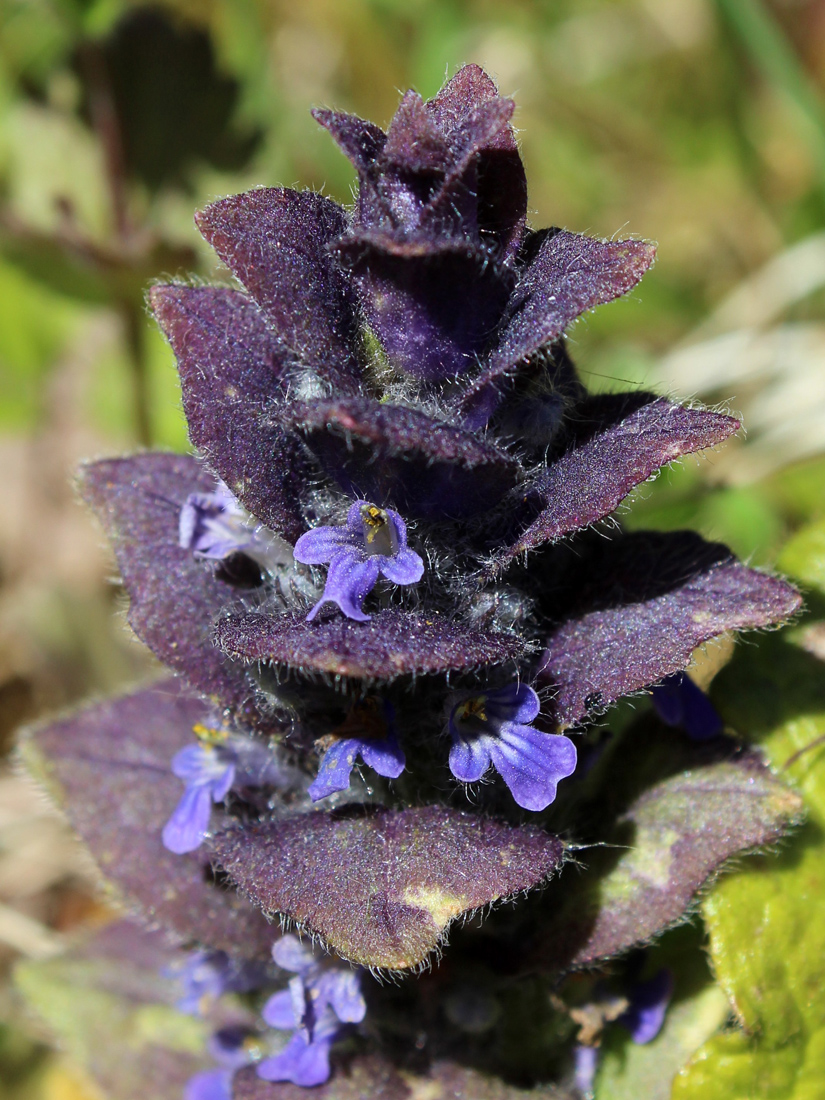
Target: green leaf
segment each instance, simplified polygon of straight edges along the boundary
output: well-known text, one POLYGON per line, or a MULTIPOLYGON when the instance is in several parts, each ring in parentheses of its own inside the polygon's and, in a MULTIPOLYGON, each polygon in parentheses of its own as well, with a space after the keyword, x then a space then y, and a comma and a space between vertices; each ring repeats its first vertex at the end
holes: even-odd
MULTIPOLYGON (((703 904, 714 971, 746 1032, 714 1037, 681 1074, 674 1095, 681 1099, 717 1097, 727 1100, 775 1097, 810 1100, 821 1095, 825 1049, 825 929, 821 916, 825 900, 825 745, 814 744, 825 732, 825 667, 784 637, 770 637, 756 649, 742 650, 714 682, 714 698, 727 723, 750 740, 757 741, 775 767, 784 768, 804 795, 810 820, 778 857, 760 857, 741 872, 717 884, 703 904)), ((788 547, 782 561, 802 579, 815 577, 822 543, 816 527, 805 529, 788 547)))
POLYGON ((691 997, 674 1003, 668 1010, 663 1028, 654 1040, 642 1046, 626 1040, 620 1042, 615 1032, 606 1045, 596 1084, 596 1100, 670 1100, 672 1080, 690 1056, 722 1025, 729 1013, 728 1003, 721 989, 709 984, 691 997))
POLYGON ((808 587, 813 587, 825 596, 825 520, 820 520, 801 529, 784 547, 779 562, 780 568, 808 587))

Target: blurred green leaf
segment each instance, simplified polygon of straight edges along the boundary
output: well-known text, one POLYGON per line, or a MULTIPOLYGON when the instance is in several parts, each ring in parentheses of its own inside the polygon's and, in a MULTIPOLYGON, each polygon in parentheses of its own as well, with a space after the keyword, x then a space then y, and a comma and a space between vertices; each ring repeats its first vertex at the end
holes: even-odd
POLYGON ((67 302, 42 287, 9 264, 0 260, 0 370, 3 380, 3 399, 0 403, 0 427, 17 433, 36 426, 41 410, 43 378, 53 365, 78 321, 78 311, 67 302))
POLYGON ((673 1003, 668 1010, 663 1028, 657 1037, 648 1044, 639 1045, 613 1031, 606 1044, 597 1079, 595 1094, 598 1100, 669 1100, 674 1077, 689 1058, 723 1024, 729 1013, 728 1001, 718 986, 706 985, 689 997, 673 1003))

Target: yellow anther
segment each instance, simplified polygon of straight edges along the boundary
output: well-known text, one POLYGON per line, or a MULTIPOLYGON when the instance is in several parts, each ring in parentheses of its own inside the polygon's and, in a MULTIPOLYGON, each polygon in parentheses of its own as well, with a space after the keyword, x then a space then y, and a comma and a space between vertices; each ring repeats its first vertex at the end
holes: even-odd
POLYGON ((461 706, 459 717, 459 721, 465 721, 471 718, 476 718, 483 723, 487 721, 486 705, 487 697, 482 695, 470 699, 464 702, 461 706))
POLYGON ((230 734, 228 730, 209 727, 197 722, 192 728, 194 735, 203 743, 209 745, 222 743, 228 740, 230 734))
POLYGON ((361 512, 362 519, 366 527, 366 539, 368 543, 372 543, 381 531, 387 526, 388 520, 387 512, 373 505, 362 505, 361 512))

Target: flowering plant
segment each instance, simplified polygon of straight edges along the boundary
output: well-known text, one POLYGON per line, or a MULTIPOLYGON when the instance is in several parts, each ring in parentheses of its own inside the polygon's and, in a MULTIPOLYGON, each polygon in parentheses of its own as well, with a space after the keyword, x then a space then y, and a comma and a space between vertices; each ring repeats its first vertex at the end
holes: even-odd
MULTIPOLYGON (((81 471, 81 490, 111 538, 130 600, 129 623, 174 675, 36 730, 25 745, 30 765, 53 787, 120 903, 141 923, 164 932, 160 956, 179 945, 199 948, 180 1003, 210 1016, 226 996, 242 994, 231 1019, 214 1017, 211 1066, 189 1078, 188 1097, 291 1098, 290 1086, 324 1086, 326 1097, 410 1096, 410 1075, 428 1078, 429 1096, 507 1096, 551 1078, 584 1092, 600 1027, 574 1040, 575 1013, 549 996, 559 976, 618 958, 684 918, 699 888, 730 856, 781 836, 800 808, 754 753, 741 751, 685 671, 695 647, 724 632, 782 623, 800 606, 796 589, 689 532, 628 534, 597 529, 634 487, 676 458, 720 443, 740 427, 733 417, 642 392, 588 395, 569 358, 564 333, 578 316, 633 289, 654 260, 651 244, 528 228, 526 179, 511 123, 514 106, 477 66, 468 65, 429 102, 408 91, 386 132, 350 114, 314 112, 356 168, 360 189, 350 212, 316 193, 266 187, 218 201, 197 215, 197 225, 243 288, 168 283, 151 289, 150 304, 177 357, 194 455, 144 454, 92 463, 81 471), (651 692, 655 710, 606 740, 594 720, 621 697, 651 692), (363 973, 420 971, 444 950, 449 927, 466 921, 441 968, 395 987, 368 982, 363 973), (562 871, 580 848, 619 844, 608 861, 588 856, 588 872, 562 871), (315 942, 316 954, 269 923, 274 915, 315 942), (508 1005, 523 1022, 518 1038, 509 1033, 508 1005), (479 921, 493 905, 528 897, 479 921)), ((627 991, 606 999, 642 1042, 662 1017, 671 982, 627 975, 627 991)), ((133 952, 146 934, 130 923, 113 954, 133 952)), ((156 1094, 175 1096, 182 1070, 176 1062, 156 1094)))

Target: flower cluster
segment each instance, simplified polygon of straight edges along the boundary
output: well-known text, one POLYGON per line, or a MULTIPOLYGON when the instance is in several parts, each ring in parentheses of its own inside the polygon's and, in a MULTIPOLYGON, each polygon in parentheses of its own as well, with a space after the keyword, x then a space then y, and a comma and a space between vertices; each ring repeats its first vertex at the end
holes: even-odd
MULTIPOLYGON (((193 455, 143 454, 89 464, 80 485, 111 539, 129 596, 131 627, 174 676, 38 731, 32 751, 62 791, 76 826, 130 907, 186 942, 252 960, 268 954, 273 913, 298 925, 349 962, 377 970, 417 969, 440 948, 452 921, 547 883, 565 860, 568 837, 597 845, 638 814, 638 836, 672 837, 666 873, 626 878, 637 894, 558 883, 567 903, 528 902, 513 966, 526 975, 597 965, 680 920, 703 881, 731 854, 779 835, 787 824, 787 799, 739 810, 774 781, 760 764, 692 743, 720 732, 714 711, 683 673, 695 648, 718 634, 784 621, 800 603, 794 588, 691 533, 593 533, 634 488, 677 457, 719 444, 739 428, 735 418, 643 392, 589 395, 568 354, 564 333, 580 315, 633 289, 654 260, 654 247, 643 240, 597 240, 562 229, 528 228, 526 180, 511 122, 514 106, 478 66, 468 65, 430 101, 407 92, 386 131, 351 114, 314 112, 358 173, 358 195, 351 210, 315 193, 265 187, 217 201, 196 216, 197 225, 241 287, 165 283, 151 289, 151 307, 177 358, 193 455), (661 726, 577 771, 577 747, 597 717, 622 696, 652 692, 657 713, 692 736, 668 739, 661 726), (681 786, 689 781, 707 793, 688 823, 681 786), (683 754, 676 771, 654 755, 657 741, 683 754)), ((295 942, 281 939, 274 958, 295 976, 263 1009, 268 1025, 293 1032, 284 1048, 256 1064, 258 1079, 310 1085, 326 1080, 340 1027, 364 1017, 364 1000, 352 971, 321 966, 295 942)), ((376 1019, 372 1033, 418 1027, 415 1005, 376 1019)), ((489 974, 477 980, 479 1003, 498 1004, 489 974)), ((220 1082, 242 1057, 232 1048, 220 1082)), ((485 1012, 485 1029, 507 1013, 485 1012)))

